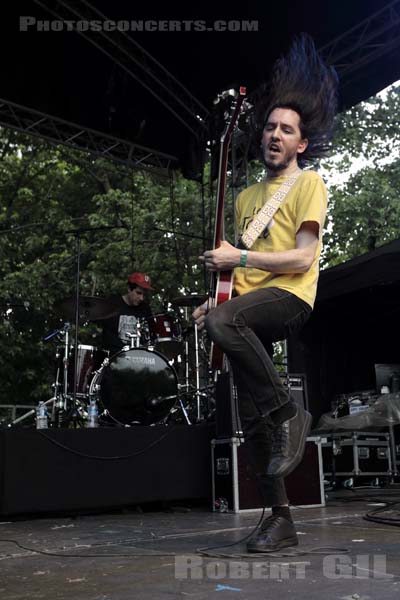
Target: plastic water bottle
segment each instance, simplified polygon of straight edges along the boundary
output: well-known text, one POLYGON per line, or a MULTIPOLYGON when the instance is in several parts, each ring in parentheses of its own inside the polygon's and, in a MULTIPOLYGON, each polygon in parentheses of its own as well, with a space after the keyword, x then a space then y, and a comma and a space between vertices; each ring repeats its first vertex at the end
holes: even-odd
POLYGON ((229 505, 227 499, 226 499, 222 497, 215 499, 214 506, 215 511, 223 513, 228 512, 229 508, 229 505))
POLYGON ((39 402, 39 403, 36 409, 36 428, 39 429, 47 429, 48 427, 48 418, 47 409, 46 405, 42 402, 39 402))
POLYGON ((98 409, 97 405, 96 400, 91 400, 90 403, 88 410, 87 423, 87 428, 93 428, 98 427, 99 423, 98 422, 98 409))

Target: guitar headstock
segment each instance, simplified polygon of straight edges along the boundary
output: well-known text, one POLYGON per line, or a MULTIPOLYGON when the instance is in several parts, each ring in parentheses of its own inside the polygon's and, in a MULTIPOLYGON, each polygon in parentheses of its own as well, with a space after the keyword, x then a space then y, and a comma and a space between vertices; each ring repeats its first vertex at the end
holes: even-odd
POLYGON ((224 91, 218 95, 216 100, 214 102, 214 106, 218 108, 219 118, 218 120, 222 118, 224 128, 220 140, 222 144, 227 138, 229 143, 233 132, 237 126, 239 117, 241 113, 246 93, 246 87, 240 86, 238 91, 232 88, 224 91))

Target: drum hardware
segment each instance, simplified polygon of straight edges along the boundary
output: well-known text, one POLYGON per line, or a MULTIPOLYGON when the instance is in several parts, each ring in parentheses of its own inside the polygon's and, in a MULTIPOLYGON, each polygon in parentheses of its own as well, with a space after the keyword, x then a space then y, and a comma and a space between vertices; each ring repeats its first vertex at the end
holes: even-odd
POLYGON ((149 329, 145 318, 137 318, 134 327, 134 331, 130 332, 125 330, 125 334, 129 340, 129 344, 122 347, 123 350, 127 350, 131 348, 150 347, 149 329))
POLYGON ((196 412, 193 419, 197 420, 197 409, 193 411, 192 398, 207 398, 208 394, 201 390, 192 389, 185 384, 177 383, 175 368, 165 356, 150 348, 131 348, 126 346, 122 350, 103 362, 102 366, 95 372, 89 390, 89 401, 95 398, 101 409, 100 420, 107 419, 120 426, 167 424, 170 420, 175 418, 175 413, 180 412, 187 425, 192 425, 190 413, 196 412), (168 386, 172 389, 173 393, 165 393, 168 386), (161 372, 161 381, 157 381, 161 372))
MULTIPOLYGON (((195 363, 195 382, 196 414, 196 422, 198 422, 204 419, 201 413, 201 404, 200 381, 200 377, 199 354, 198 329, 197 325, 195 322, 194 327, 195 363)), ((187 311, 187 308, 184 309, 187 311)))
MULTIPOLYGON (((75 328, 75 336, 74 345, 76 349, 78 348, 79 332, 79 324, 82 317, 86 320, 94 321, 111 318, 119 314, 118 306, 108 299, 96 297, 91 297, 81 296, 80 291, 80 271, 81 249, 81 241, 82 235, 88 233, 92 234, 96 232, 120 228, 120 226, 100 226, 98 227, 87 227, 69 230, 65 232, 75 236, 76 244, 76 264, 75 293, 74 298, 68 299, 66 303, 62 301, 60 304, 60 311, 64 310, 73 312, 75 328)), ((75 352, 74 368, 73 373, 73 401, 72 405, 74 408, 76 404, 77 392, 78 352, 75 352)))
MULTIPOLYGON (((112 317, 118 314, 118 307, 108 300, 100 297, 79 296, 78 291, 76 297, 67 297, 55 304, 54 309, 57 312, 70 318, 75 318, 75 339, 74 346, 79 348, 78 335, 79 322, 104 320, 112 317)), ((74 359, 73 382, 72 391, 75 398, 79 392, 79 379, 78 377, 79 367, 78 363, 79 355, 75 354, 74 359)), ((79 279, 79 271, 77 276, 79 279)), ((77 286, 79 285, 77 280, 77 286)))
MULTIPOLYGON (((194 361, 195 383, 195 388, 194 393, 196 401, 196 409, 195 420, 198 422, 203 420, 203 416, 201 408, 201 403, 202 395, 200 391, 200 371, 199 348, 199 342, 198 327, 196 323, 192 326, 188 326, 182 330, 184 339, 185 384, 186 392, 189 392, 191 387, 190 383, 189 364, 189 334, 194 332, 194 361)), ((201 303, 204 301, 204 296, 192 295, 176 299, 171 302, 183 307, 186 324, 190 322, 189 317, 189 308, 201 303)))
MULTIPOLYGON (((198 329, 197 324, 194 324, 195 365, 195 376, 196 416, 196 420, 199 421, 203 418, 201 411, 200 375, 199 346, 198 329)), ((172 300, 171 305, 183 308, 186 322, 189 323, 189 317, 188 310, 200 305, 206 301, 208 297, 207 295, 192 294, 189 293, 188 295, 177 297, 172 300)), ((189 345, 188 336, 186 335, 185 344, 185 378, 186 390, 189 391, 189 345)), ((193 329, 189 327, 183 332, 186 334, 193 329)))
POLYGON ((96 371, 108 357, 108 352, 89 345, 78 344, 77 353, 74 346, 70 346, 69 353, 70 358, 67 376, 66 396, 71 395, 73 390, 69 389, 68 386, 74 379, 74 374, 71 367, 76 363, 76 394, 77 398, 87 399, 91 380, 96 371))
POLYGON ((170 416, 170 420, 181 422, 182 419, 178 416, 180 412, 185 422, 189 425, 206 420, 211 417, 211 412, 209 409, 208 411, 210 395, 208 392, 208 386, 197 390, 193 385, 187 390, 185 384, 178 384, 178 402, 171 411, 170 416), (198 417, 198 405, 199 399, 201 402, 201 417, 199 421, 198 417))
MULTIPOLYGON (((80 267, 81 245, 81 235, 85 233, 119 228, 119 226, 102 226, 100 227, 83 228, 66 231, 66 233, 74 235, 76 239, 76 291, 74 297, 62 300, 55 305, 55 311, 69 318, 74 318, 75 326, 75 341, 74 346, 77 350, 74 354, 73 383, 72 398, 68 393, 69 355, 70 348, 69 339, 69 323, 64 325, 63 329, 54 331, 43 339, 47 341, 60 333, 65 333, 63 363, 63 369, 57 368, 56 379, 52 385, 54 396, 42 404, 53 404, 52 418, 53 424, 62 424, 56 417, 56 413, 63 413, 75 422, 80 418, 79 410, 81 405, 77 398, 79 381, 78 374, 79 349, 84 348, 78 344, 79 323, 81 319, 95 321, 110 318, 119 314, 119 309, 109 300, 97 297, 80 296, 80 267), (60 372, 63 372, 63 393, 60 394, 60 372)), ((37 411, 32 410, 10 423, 13 425, 23 420, 37 411)), ((29 306, 29 303, 24 303, 24 306, 29 306)), ((83 394, 84 398, 88 396, 83 394)))
MULTIPOLYGON (((70 342, 69 330, 71 325, 67 321, 62 328, 54 331, 42 339, 47 342, 57 336, 63 339, 56 347, 55 360, 56 364, 55 379, 51 385, 52 391, 52 397, 43 403, 47 406, 51 404, 50 420, 53 427, 60 427, 72 423, 75 427, 83 424, 89 396, 89 391, 91 379, 100 367, 108 363, 108 353, 92 346, 79 344, 77 352, 70 342), (74 369, 75 362, 77 366, 76 387, 76 398, 73 393, 74 369)), ((11 422, 10 426, 15 425, 36 413, 34 409, 11 422)))
POLYGON ((191 425, 191 422, 189 418, 188 413, 185 406, 184 407, 183 401, 181 396, 180 395, 178 399, 182 413, 188 425, 191 425))
MULTIPOLYGON (((69 322, 45 337, 44 342, 61 335, 63 341, 56 346, 56 368, 51 397, 44 404, 52 406, 51 419, 53 426, 61 426, 71 422, 75 425, 80 424, 85 417, 90 399, 94 395, 104 409, 102 415, 108 415, 115 422, 125 426, 137 423, 151 425, 168 421, 173 410, 181 413, 186 424, 203 419, 201 403, 209 396, 200 386, 199 337, 195 330, 194 352, 195 356, 193 374, 195 378, 195 387, 191 385, 189 366, 189 352, 190 342, 187 338, 187 332, 194 332, 193 326, 182 333, 181 323, 169 313, 161 313, 149 318, 137 320, 135 331, 129 335, 130 345, 110 358, 104 356, 104 352, 92 346, 77 343, 71 344, 69 322), (133 380, 135 390, 131 401, 126 397, 127 405, 124 404, 123 391, 117 392, 117 396, 107 407, 107 386, 115 380, 117 387, 122 381, 118 370, 125 356, 131 359, 126 373, 122 368, 122 379, 127 374, 129 379, 133 380), (182 357, 185 369, 185 379, 183 387, 179 384, 175 370, 182 357), (113 370, 118 363, 118 368, 113 370)), ((80 297, 77 302, 75 298, 68 298, 57 305, 60 311, 71 315, 75 311, 86 320, 101 320, 114 315, 115 307, 103 298, 91 297, 80 297)), ((184 309, 188 320, 188 307, 204 297, 191 297, 185 303, 184 309)), ((34 409, 10 423, 16 424, 35 414, 34 409)))
POLYGON ((124 348, 124 349, 135 348, 140 347, 140 324, 139 319, 136 324, 136 330, 134 333, 126 332, 127 337, 130 339, 130 345, 125 347, 124 348))
POLYGON ((141 347, 122 350, 111 357, 95 374, 91 382, 89 392, 89 398, 95 397, 103 410, 103 414, 107 415, 115 422, 121 425, 126 426, 137 424, 152 425, 165 421, 178 398, 178 388, 177 377, 174 367, 170 365, 166 357, 156 351, 141 347))
MULTIPOLYGON (((185 381, 186 391, 188 391, 190 386, 189 361, 189 333, 193 330, 189 327, 187 327, 182 329, 182 334, 184 338, 184 353, 185 375, 185 381)), ((184 308, 184 315, 186 323, 190 322, 189 321, 188 312, 188 307, 186 306, 182 308, 184 308)), ((180 299, 174 299, 173 304, 175 301, 180 299)))
MULTIPOLYGON (((80 320, 85 321, 96 321, 111 318, 119 314, 119 308, 108 299, 97 296, 80 296, 78 304, 78 315, 80 320)), ((74 318, 77 305, 75 297, 69 297, 61 300, 54 305, 54 310, 59 313, 71 319, 74 318)))
POLYGON ((141 325, 143 332, 141 337, 142 341, 142 346, 152 347, 158 352, 164 355, 170 360, 174 360, 182 352, 182 336, 180 324, 170 313, 160 313, 141 319, 141 325))
POLYGON ((64 421, 59 426, 62 424, 71 425, 72 423, 73 428, 84 427, 87 416, 87 408, 84 404, 82 399, 74 398, 70 396, 68 399, 69 401, 69 406, 64 418, 64 421))
POLYGON ((61 371, 58 364, 58 359, 60 358, 59 351, 59 347, 56 348, 56 357, 57 363, 56 379, 52 386, 54 390, 55 397, 57 397, 56 408, 62 411, 66 411, 66 399, 68 392, 68 381, 69 359, 69 348, 70 344, 69 340, 70 324, 69 322, 65 322, 63 328, 55 330, 50 334, 43 338, 43 341, 48 341, 54 338, 55 336, 60 335, 64 338, 63 346, 64 352, 62 362, 62 368, 63 376, 62 385, 59 380, 61 371), (63 389, 61 396, 58 392, 61 385, 63 389))
MULTIPOLYGON (((43 338, 43 341, 48 341, 59 335, 64 338, 63 347, 64 345, 63 360, 63 383, 60 382, 60 376, 61 370, 59 365, 57 366, 55 382, 51 386, 53 390, 53 396, 43 403, 46 407, 51 404, 52 408, 51 417, 51 421, 55 424, 59 424, 59 420, 61 420, 61 415, 65 413, 66 409, 67 386, 67 382, 69 358, 68 356, 69 340, 70 322, 65 322, 63 327, 55 330, 43 338), (60 389, 62 386, 62 393, 60 393, 60 389)), ((14 420, 10 423, 10 427, 15 425, 36 414, 36 409, 34 408, 14 420)))
POLYGON ((97 370, 108 358, 108 353, 93 346, 78 344, 78 348, 76 353, 74 346, 71 346, 66 336, 63 346, 57 346, 56 351, 56 371, 55 380, 52 385, 53 392, 55 400, 51 417, 52 424, 59 427, 65 422, 71 422, 76 423, 80 422, 88 399, 89 389, 91 380, 97 370), (77 367, 76 388, 75 400, 73 396, 72 382, 74 381, 74 374, 73 369, 76 362, 77 367))
POLYGON ((185 308, 199 306, 207 300, 208 296, 207 295, 189 294, 188 295, 175 298, 171 301, 172 306, 187 307, 185 308))
POLYGON ((181 422, 178 415, 182 415, 183 418, 187 425, 192 425, 189 414, 191 409, 190 401, 185 404, 184 399, 187 395, 184 391, 184 393, 179 392, 183 385, 178 384, 178 390, 177 401, 171 409, 168 415, 165 420, 165 424, 172 422, 181 422))

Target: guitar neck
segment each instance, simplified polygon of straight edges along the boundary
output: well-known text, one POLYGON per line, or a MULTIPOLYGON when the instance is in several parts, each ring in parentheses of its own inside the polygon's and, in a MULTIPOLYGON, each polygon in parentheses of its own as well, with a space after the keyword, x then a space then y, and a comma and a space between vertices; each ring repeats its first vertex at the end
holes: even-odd
MULTIPOLYGON (((231 118, 221 138, 219 165, 214 237, 214 249, 219 247, 224 236, 224 203, 226 187, 228 158, 229 148, 235 126, 239 117, 241 108, 246 92, 246 88, 241 87, 239 91, 231 118)), ((217 273, 211 273, 211 283, 210 296, 213 300, 214 307, 219 305, 231 298, 232 288, 232 271, 224 271, 217 273)), ((223 351, 212 343, 210 357, 210 367, 216 371, 221 371, 223 366, 223 351)))
POLYGON ((234 108, 230 119, 221 138, 220 144, 219 167, 218 172, 217 195, 215 220, 214 239, 213 247, 218 248, 224 236, 224 204, 226 188, 227 172, 229 149, 234 130, 239 116, 246 92, 246 87, 240 87, 234 108))

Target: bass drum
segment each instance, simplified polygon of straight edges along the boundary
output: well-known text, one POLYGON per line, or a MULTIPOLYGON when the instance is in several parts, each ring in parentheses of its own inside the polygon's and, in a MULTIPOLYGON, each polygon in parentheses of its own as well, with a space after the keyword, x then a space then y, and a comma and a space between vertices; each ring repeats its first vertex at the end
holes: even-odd
POLYGON ((108 364, 102 367, 92 381, 90 395, 97 395, 101 403, 113 420, 123 424, 136 424, 149 425, 157 423, 166 417, 176 402, 178 385, 177 376, 174 369, 160 353, 143 348, 132 348, 127 350, 123 350, 112 356, 108 364))

